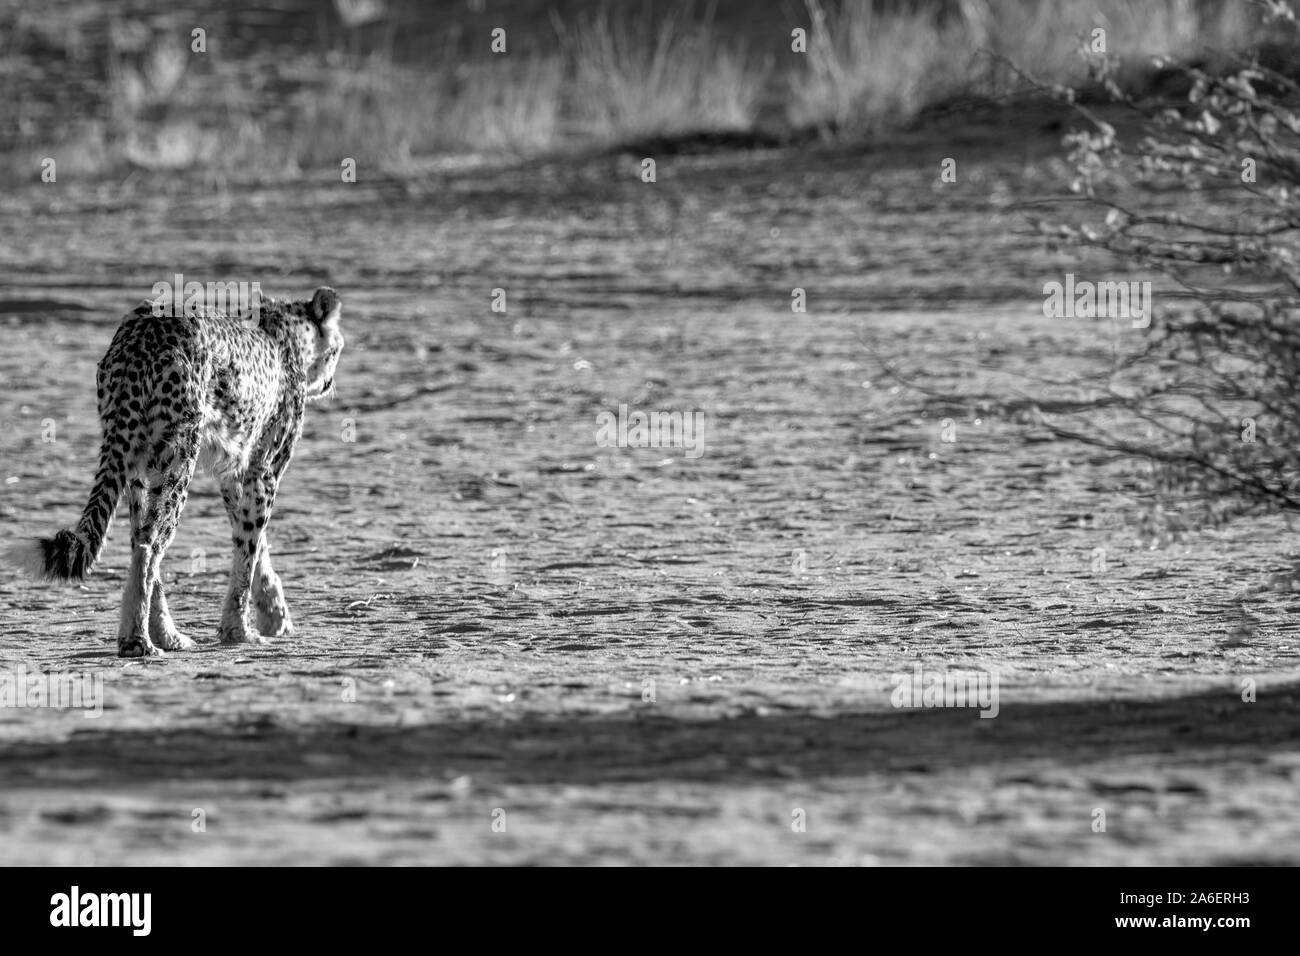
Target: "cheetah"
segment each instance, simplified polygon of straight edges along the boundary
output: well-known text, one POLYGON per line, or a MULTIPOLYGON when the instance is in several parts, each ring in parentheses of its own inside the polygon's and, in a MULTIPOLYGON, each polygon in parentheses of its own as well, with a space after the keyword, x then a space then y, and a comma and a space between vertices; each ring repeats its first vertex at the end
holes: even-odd
POLYGON ((103 437, 93 491, 76 527, 19 546, 10 556, 44 580, 81 580, 97 560, 122 494, 127 495, 131 524, 131 561, 126 580, 117 637, 118 656, 142 657, 195 648, 195 642, 176 629, 160 581, 163 554, 173 539, 196 467, 202 466, 216 478, 232 528, 234 550, 231 576, 218 630, 221 643, 261 643, 293 633, 280 579, 271 564, 266 531, 279 485, 302 432, 305 404, 332 393, 336 366, 345 341, 340 330, 341 301, 333 289, 321 287, 306 301, 260 300, 254 319, 201 310, 181 316, 158 315, 148 300, 124 318, 97 370, 97 397, 103 437), (246 626, 251 592, 256 612, 256 632, 246 626))

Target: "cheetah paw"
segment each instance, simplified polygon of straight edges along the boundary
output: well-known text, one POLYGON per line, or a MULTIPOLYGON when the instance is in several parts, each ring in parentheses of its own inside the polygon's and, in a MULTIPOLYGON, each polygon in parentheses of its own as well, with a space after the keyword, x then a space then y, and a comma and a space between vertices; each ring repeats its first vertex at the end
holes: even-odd
POLYGON ((226 626, 219 628, 219 638, 222 644, 255 644, 264 645, 270 643, 267 638, 240 625, 236 627, 226 626))
POLYGON ((256 607, 256 622, 258 632, 276 638, 288 636, 293 633, 293 624, 287 606, 282 604, 265 609, 260 606, 256 607))
POLYGON ((165 650, 188 651, 196 649, 197 643, 191 638, 178 631, 173 631, 163 634, 157 644, 165 650))
POLYGON ((118 649, 118 656, 124 658, 165 657, 165 652, 149 641, 136 638, 125 643, 120 643, 118 649))

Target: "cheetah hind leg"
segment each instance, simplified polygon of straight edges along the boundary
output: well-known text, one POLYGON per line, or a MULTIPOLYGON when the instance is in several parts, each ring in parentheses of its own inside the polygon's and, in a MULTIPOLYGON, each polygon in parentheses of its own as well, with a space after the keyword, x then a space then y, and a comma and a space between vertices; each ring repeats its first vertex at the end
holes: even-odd
POLYGON ((153 617, 150 599, 153 593, 147 581, 149 542, 152 535, 151 528, 146 527, 148 501, 144 483, 137 478, 129 483, 127 495, 130 509, 131 533, 131 562, 124 589, 117 643, 119 657, 137 657, 162 656, 162 651, 152 642, 149 624, 153 617))
POLYGON ((148 597, 151 592, 145 580, 146 576, 148 546, 136 543, 136 536, 133 532, 131 562, 124 591, 117 642, 119 657, 127 658, 157 656, 163 656, 163 651, 151 640, 148 624, 151 614, 148 597))
POLYGON ((133 531, 132 538, 133 550, 132 581, 143 599, 138 602, 131 628, 119 634, 119 657, 159 655, 164 651, 194 649, 194 642, 180 633, 172 621, 161 584, 163 555, 174 538, 197 462, 197 429, 187 428, 177 431, 171 441, 161 444, 172 452, 169 459, 154 461, 146 473, 156 475, 154 486, 146 492, 141 481, 132 482, 130 489, 133 531))
MULTIPOLYGON (((149 637, 155 646, 164 650, 192 650, 197 646, 193 640, 179 631, 171 616, 160 578, 152 585, 148 629, 149 637)), ((142 527, 148 504, 148 497, 144 482, 137 478, 131 482, 128 492, 132 530, 142 527)))

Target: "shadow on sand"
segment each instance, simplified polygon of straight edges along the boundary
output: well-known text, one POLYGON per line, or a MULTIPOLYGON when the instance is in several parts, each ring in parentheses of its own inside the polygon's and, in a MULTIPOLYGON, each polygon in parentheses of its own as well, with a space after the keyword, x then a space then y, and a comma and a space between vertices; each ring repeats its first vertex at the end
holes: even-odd
POLYGON ((937 772, 1038 762, 1068 772, 1091 762, 1149 755, 1154 763, 1171 762, 1187 773, 1192 790, 1197 766, 1221 767, 1225 759, 1256 761, 1300 745, 1300 683, 1264 688, 1257 703, 1244 703, 1230 684, 1220 690, 1152 700, 1004 703, 996 719, 981 719, 974 709, 889 710, 821 716, 806 710, 699 720, 670 718, 646 709, 623 716, 570 716, 508 720, 471 720, 392 727, 335 723, 300 728, 282 726, 267 715, 226 730, 79 730, 63 742, 0 745, 0 773, 9 787, 46 786, 67 771, 88 785, 144 785, 189 780, 303 781, 315 778, 364 778, 373 783, 438 779, 455 772, 488 782, 591 785, 615 782, 663 781, 743 783, 785 777, 833 777, 937 772))

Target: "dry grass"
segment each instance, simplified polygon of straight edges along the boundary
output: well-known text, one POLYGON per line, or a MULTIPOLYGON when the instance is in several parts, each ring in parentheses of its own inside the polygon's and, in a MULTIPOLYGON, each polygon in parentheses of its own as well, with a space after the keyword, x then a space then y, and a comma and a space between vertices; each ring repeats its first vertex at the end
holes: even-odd
POLYGON ((792 74, 787 114, 792 126, 812 125, 832 133, 854 135, 872 127, 909 117, 923 105, 956 89, 968 71, 960 61, 973 53, 958 22, 941 22, 938 5, 893 12, 878 12, 872 2, 853 0, 831 12, 817 0, 807 0, 810 29, 805 68, 792 74), (963 51, 961 57, 953 57, 954 48, 963 51))
MULTIPOLYGON (((1088 64, 1081 47, 1096 28, 1104 29, 1107 53, 1120 57, 1131 72, 1143 72, 1155 57, 1193 58, 1209 47, 1232 50, 1243 48, 1256 36, 1258 15, 1246 1, 1209 4, 1186 0, 1147 0, 1135 4, 1124 0, 1028 2, 1024 0, 962 0, 963 19, 971 35, 971 47, 986 49, 1051 82, 1077 84, 1086 78, 1088 64)), ((988 91, 995 94, 1004 92, 1005 81, 988 91)))
POLYGON ((28 176, 44 155, 59 158, 59 168, 96 176, 126 166, 179 169, 195 167, 260 178, 334 166, 346 155, 373 168, 400 169, 423 157, 450 153, 537 154, 560 148, 599 146, 645 136, 753 128, 765 97, 780 96, 787 126, 851 138, 910 118, 927 105, 961 94, 1004 96, 1021 86, 988 52, 1009 60, 1050 82, 1079 82, 1088 70, 1079 45, 1093 27, 1106 28, 1108 50, 1139 66, 1156 56, 1189 57, 1206 47, 1241 48, 1251 39, 1255 14, 1248 3, 1211 4, 1192 0, 1033 2, 1029 0, 933 0, 906 7, 861 0, 806 0, 807 54, 788 53, 788 40, 722 34, 708 15, 685 5, 666 12, 599 12, 594 19, 570 25, 555 19, 555 36, 535 42, 529 53, 471 57, 449 45, 416 63, 393 56, 391 28, 366 52, 353 33, 335 37, 333 50, 248 62, 192 57, 185 48, 133 21, 81 18, 55 33, 30 18, 0 23, 0 126, 10 147, 0 161, 28 176), (35 79, 56 36, 91 93, 71 102, 97 104, 88 114, 68 109, 59 92, 35 79))
POLYGON ((889 8, 871 0, 846 0, 833 8, 817 0, 805 0, 810 28, 805 64, 790 76, 787 116, 790 123, 850 136, 915 115, 920 108, 958 93, 999 98, 1024 86, 996 62, 1001 58, 1050 83, 1079 84, 1087 79, 1088 61, 1082 47, 1097 28, 1105 30, 1105 52, 1122 60, 1131 79, 1142 75, 1155 57, 1191 58, 1210 48, 1240 50, 1257 35, 1257 16, 1247 3, 1204 4, 1191 0, 1098 0, 956 0, 955 5, 933 1, 889 8))
POLYGON ((303 167, 340 154, 340 144, 351 144, 349 155, 365 150, 357 159, 386 168, 400 168, 417 156, 449 152, 476 152, 485 151, 528 152, 550 148, 556 137, 561 71, 557 62, 540 58, 501 58, 479 63, 467 63, 436 73, 397 64, 385 57, 372 56, 363 61, 346 62, 331 70, 325 83, 303 87, 295 96, 291 133, 285 139, 288 163, 303 167))
POLYGON ((743 48, 727 45, 717 37, 709 22, 689 22, 681 9, 657 19, 644 10, 640 15, 611 18, 603 8, 595 19, 570 31, 561 27, 562 44, 572 65, 572 81, 565 93, 579 136, 598 142, 618 141, 645 134, 673 135, 687 132, 747 129, 752 127, 766 79, 743 48))

